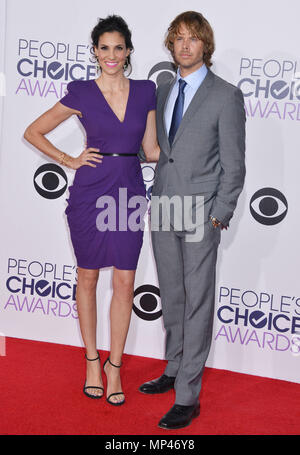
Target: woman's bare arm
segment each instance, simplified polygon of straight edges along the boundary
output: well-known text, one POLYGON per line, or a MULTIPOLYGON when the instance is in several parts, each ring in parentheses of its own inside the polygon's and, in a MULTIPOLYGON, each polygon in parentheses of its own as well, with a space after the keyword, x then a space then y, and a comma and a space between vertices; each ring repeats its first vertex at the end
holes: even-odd
POLYGON ((70 156, 61 151, 52 144, 45 136, 48 133, 56 128, 60 124, 74 114, 81 115, 80 111, 65 106, 61 103, 57 102, 54 106, 44 113, 26 128, 24 135, 24 138, 43 153, 61 164, 64 164, 69 167, 76 170, 83 165, 87 165, 95 168, 97 164, 93 164, 89 161, 102 162, 102 156, 92 152, 99 151, 99 149, 93 148, 89 148, 85 150, 76 158, 70 156))
POLYGON ((157 141, 156 124, 156 112, 153 110, 148 113, 147 120, 146 128, 142 142, 142 147, 146 156, 147 162, 158 162, 160 153, 160 148, 157 141))

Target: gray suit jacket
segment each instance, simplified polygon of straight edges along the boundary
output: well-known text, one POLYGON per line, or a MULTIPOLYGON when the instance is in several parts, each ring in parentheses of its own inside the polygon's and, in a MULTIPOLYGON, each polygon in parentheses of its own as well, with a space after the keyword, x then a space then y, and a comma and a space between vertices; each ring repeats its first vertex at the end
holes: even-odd
POLYGON ((232 216, 244 184, 245 172, 245 113, 243 95, 241 90, 217 76, 209 70, 206 77, 197 91, 184 115, 171 147, 170 147, 164 121, 164 113, 170 91, 176 80, 158 87, 157 96, 157 132, 161 153, 156 169, 156 174, 152 194, 153 196, 194 195, 212 194, 214 199, 209 213, 214 216, 226 226, 232 216))

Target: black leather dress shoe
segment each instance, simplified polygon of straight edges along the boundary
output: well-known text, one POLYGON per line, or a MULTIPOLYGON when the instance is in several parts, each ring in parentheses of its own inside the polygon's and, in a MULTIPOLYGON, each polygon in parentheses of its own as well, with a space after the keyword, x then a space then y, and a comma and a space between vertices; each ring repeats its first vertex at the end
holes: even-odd
POLYGON ((198 401, 195 405, 189 406, 177 405, 175 404, 169 411, 160 421, 158 425, 160 428, 167 429, 177 429, 182 428, 188 426, 195 417, 199 416, 200 412, 200 404, 198 401))
POLYGON ((139 387, 139 391, 146 394, 158 394, 166 392, 171 389, 174 388, 175 379, 177 378, 173 377, 170 377, 166 375, 163 374, 162 376, 158 378, 143 384, 139 387))

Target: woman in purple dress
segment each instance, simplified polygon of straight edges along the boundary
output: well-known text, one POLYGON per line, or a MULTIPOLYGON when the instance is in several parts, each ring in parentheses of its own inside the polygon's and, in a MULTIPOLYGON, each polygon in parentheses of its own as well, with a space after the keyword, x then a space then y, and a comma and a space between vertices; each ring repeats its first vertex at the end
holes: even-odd
POLYGON ((23 136, 42 152, 62 164, 76 170, 73 184, 69 188, 70 193, 66 213, 78 269, 78 278, 76 298, 81 332, 86 351, 86 380, 82 391, 90 398, 101 398, 104 393, 99 354, 96 345, 96 290, 100 268, 113 266, 113 292, 110 309, 111 353, 102 366, 107 378, 106 400, 113 405, 121 405, 126 400, 121 386, 120 367, 132 310, 135 273, 143 239, 143 215, 146 209, 145 204, 136 218, 133 201, 145 201, 145 191, 139 159, 137 155, 142 144, 148 161, 157 161, 160 153, 156 137, 155 116, 156 100, 154 83, 147 80, 133 80, 125 77, 124 72, 130 63, 130 54, 133 49, 130 32, 127 25, 121 17, 113 15, 99 21, 92 32, 92 44, 101 72, 97 79, 85 81, 79 80, 70 82, 67 87, 68 93, 62 99, 30 125, 23 136), (58 149, 44 136, 72 115, 77 115, 86 131, 87 141, 86 148, 77 158, 71 157, 58 149))

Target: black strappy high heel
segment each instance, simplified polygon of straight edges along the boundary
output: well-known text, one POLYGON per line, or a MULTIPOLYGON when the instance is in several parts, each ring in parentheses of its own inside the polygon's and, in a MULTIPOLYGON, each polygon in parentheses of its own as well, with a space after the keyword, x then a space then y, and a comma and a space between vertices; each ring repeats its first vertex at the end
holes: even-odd
MULTIPOLYGON (((98 399, 102 398, 102 397, 104 393, 104 389, 103 387, 95 386, 86 386, 86 380, 83 389, 83 393, 90 398, 94 399, 98 399), (95 389, 99 389, 103 391, 103 394, 101 395, 93 395, 85 391, 88 389, 92 389, 90 388, 95 389)), ((98 352, 97 358, 91 359, 87 358, 86 353, 85 356, 86 360, 90 361, 94 361, 99 360, 100 363, 100 357, 98 352)))
MULTIPOLYGON (((115 406, 119 406, 125 403, 125 397, 123 401, 118 402, 114 402, 110 400, 111 397, 116 395, 120 395, 120 394, 124 395, 124 393, 122 392, 117 392, 109 395, 106 399, 106 401, 110 404, 115 406)), ((121 365, 116 365, 111 362, 109 356, 104 363, 103 366, 103 371, 105 372, 104 368, 107 362, 109 362, 110 365, 116 368, 121 368, 122 364, 121 362, 121 365)))

